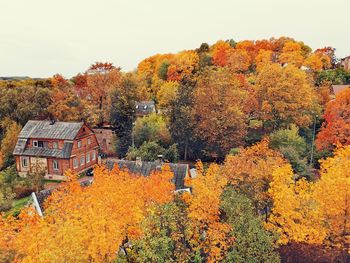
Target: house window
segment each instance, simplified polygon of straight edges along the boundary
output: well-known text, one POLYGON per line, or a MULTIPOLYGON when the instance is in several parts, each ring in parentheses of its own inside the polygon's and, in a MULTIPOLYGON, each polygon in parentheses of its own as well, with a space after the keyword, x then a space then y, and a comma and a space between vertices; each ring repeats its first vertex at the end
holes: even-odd
POLYGON ((33 141, 33 147, 38 147, 38 141, 33 141))
POLYGON ((91 138, 88 138, 87 140, 87 144, 90 145, 91 143, 91 138))
POLYGON ((85 157, 83 156, 81 156, 80 160, 80 164, 82 167, 85 163, 85 157))
POLYGON ((94 150, 92 153, 92 160, 93 162, 96 158, 96 154, 94 150))
POLYGON ((81 140, 80 142, 79 140, 77 143, 78 148, 81 148, 82 144, 81 140))
POLYGON ((27 157, 22 157, 22 167, 28 167, 29 165, 29 158, 27 157))
POLYGON ((90 161, 90 153, 87 153, 86 158, 86 163, 89 163, 90 161))
POLYGON ((53 142, 53 149, 58 149, 58 143, 57 142, 53 142))
POLYGON ((53 160, 53 169, 55 170, 59 170, 59 165, 57 160, 53 160))
POLYGON ((78 162, 77 158, 74 158, 73 161, 73 168, 78 168, 78 162))

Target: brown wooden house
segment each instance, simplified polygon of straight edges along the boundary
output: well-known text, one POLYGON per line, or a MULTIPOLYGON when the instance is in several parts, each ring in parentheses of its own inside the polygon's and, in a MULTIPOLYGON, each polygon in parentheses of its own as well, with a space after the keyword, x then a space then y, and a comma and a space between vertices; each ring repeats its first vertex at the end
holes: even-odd
POLYGON ((19 135, 15 149, 13 153, 15 157, 17 172, 22 176, 26 176, 28 173, 37 171, 39 169, 44 170, 47 178, 54 179, 64 179, 63 173, 69 169, 76 173, 80 173, 92 167, 97 163, 98 157, 98 151, 99 145, 97 141, 96 136, 92 130, 84 122, 65 122, 43 121, 35 121, 31 120, 26 123, 19 135))

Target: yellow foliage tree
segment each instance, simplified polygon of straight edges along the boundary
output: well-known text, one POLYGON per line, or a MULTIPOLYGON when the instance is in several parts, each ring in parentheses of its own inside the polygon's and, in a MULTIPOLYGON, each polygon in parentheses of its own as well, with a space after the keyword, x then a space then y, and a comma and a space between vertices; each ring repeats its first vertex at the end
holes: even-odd
POLYGON ((15 251, 18 262, 110 262, 114 260, 121 247, 130 239, 137 238, 141 235, 140 223, 145 217, 149 210, 156 204, 161 204, 172 201, 174 186, 171 182, 173 175, 169 167, 165 166, 163 170, 146 177, 134 175, 116 168, 112 172, 100 167, 95 168, 94 181, 91 186, 81 187, 72 174, 67 174, 69 181, 57 190, 50 196, 45 205, 45 215, 41 218, 36 217, 34 213, 29 211, 21 213, 20 219, 15 222, 10 218, 1 222, 0 226, 4 228, 6 235, 0 235, 0 251, 15 251))
POLYGON ((339 248, 347 250, 350 254, 350 146, 345 146, 347 147, 337 149, 335 152, 334 157, 331 157, 322 162, 321 169, 320 180, 316 183, 314 197, 322 210, 327 227, 327 236, 326 245, 339 247, 339 248))
POLYGON ((279 235, 279 244, 286 244, 289 242, 302 242, 312 244, 321 244, 326 236, 326 230, 323 224, 322 217, 322 212, 313 198, 313 185, 307 182, 304 178, 298 181, 296 181, 290 165, 287 164, 274 171, 272 180, 269 191, 273 201, 273 208, 266 226, 269 229, 276 231, 279 235))
POLYGON ((283 64, 291 64, 297 67, 301 67, 302 63, 303 65, 304 59, 303 54, 302 47, 299 43, 291 41, 289 41, 284 44, 282 52, 279 58, 280 62, 283 64))
POLYGON ((229 224, 221 222, 220 217, 220 197, 226 184, 226 178, 222 176, 219 170, 219 166, 215 164, 211 165, 205 173, 201 161, 197 165, 197 176, 195 179, 191 179, 186 182, 193 187, 192 195, 188 194, 185 194, 184 198, 188 206, 188 216, 190 220, 190 223, 193 228, 192 245, 196 250, 204 252, 208 257, 208 262, 217 262, 222 259, 234 240, 230 234, 231 228, 229 224))
POLYGON ((272 123, 275 127, 288 125, 289 124, 294 123, 300 126, 306 126, 310 124, 312 120, 312 112, 316 110, 315 104, 317 100, 316 95, 313 89, 310 85, 307 76, 305 72, 291 65, 282 68, 279 64, 274 63, 270 65, 265 66, 258 76, 256 84, 256 97, 259 103, 260 109, 258 113, 264 121, 272 123))

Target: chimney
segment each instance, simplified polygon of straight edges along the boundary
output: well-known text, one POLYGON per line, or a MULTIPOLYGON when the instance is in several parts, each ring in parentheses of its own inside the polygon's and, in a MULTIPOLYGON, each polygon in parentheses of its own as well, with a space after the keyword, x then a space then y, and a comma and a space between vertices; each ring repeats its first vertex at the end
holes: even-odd
POLYGON ((142 162, 141 157, 136 157, 136 163, 135 161, 136 166, 142 166, 142 162))
POLYGON ((162 169, 161 168, 163 165, 163 155, 157 155, 157 160, 155 161, 156 165, 157 170, 158 169, 162 169))

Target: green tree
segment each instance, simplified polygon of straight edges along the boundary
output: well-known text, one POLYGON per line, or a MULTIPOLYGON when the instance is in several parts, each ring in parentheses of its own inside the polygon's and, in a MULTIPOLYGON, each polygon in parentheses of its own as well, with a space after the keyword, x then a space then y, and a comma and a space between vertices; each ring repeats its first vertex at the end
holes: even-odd
POLYGON ((138 118, 135 123, 133 130, 133 134, 135 139, 135 145, 138 146, 142 145, 143 142, 149 142, 153 141, 158 143, 163 146, 166 146, 170 144, 171 138, 170 134, 168 130, 166 121, 162 116, 155 113, 149 115, 142 118, 138 118))
POLYGON ((305 139, 299 135, 299 130, 296 125, 292 124, 289 128, 285 129, 280 129, 270 134, 270 148, 280 151, 285 158, 288 159, 292 166, 294 171, 300 175, 307 176, 311 176, 307 165, 307 161, 306 157, 307 153, 307 147, 305 139))
POLYGON ((133 241, 133 245, 131 249, 127 250, 127 256, 128 262, 190 262, 193 256, 190 244, 190 232, 185 204, 179 199, 178 199, 173 202, 168 204, 158 206, 153 210, 150 213, 141 225, 144 234, 141 239, 133 241))
POLYGON ((134 147, 130 147, 127 153, 126 158, 129 160, 134 160, 138 157, 145 161, 153 161, 157 159, 158 155, 163 155, 163 158, 168 161, 172 162, 176 162, 178 159, 178 154, 176 146, 176 144, 171 145, 170 147, 166 149, 154 141, 148 141, 150 142, 145 141, 139 148, 134 147))
POLYGON ((128 73, 122 77, 121 83, 114 87, 111 93, 111 108, 110 121, 116 133, 117 137, 117 141, 116 150, 119 157, 123 157, 127 153, 128 149, 132 142, 132 131, 134 115, 134 109, 136 97, 137 82, 135 77, 132 73, 128 73))
POLYGON ((278 254, 275 250, 274 242, 276 241, 276 237, 266 230, 264 228, 257 214, 255 214, 252 202, 248 197, 235 191, 232 187, 228 187, 221 196, 221 207, 227 219, 227 221, 232 227, 232 234, 235 238, 235 242, 231 250, 226 257, 225 262, 243 262, 241 263, 250 262, 281 262, 278 254))

